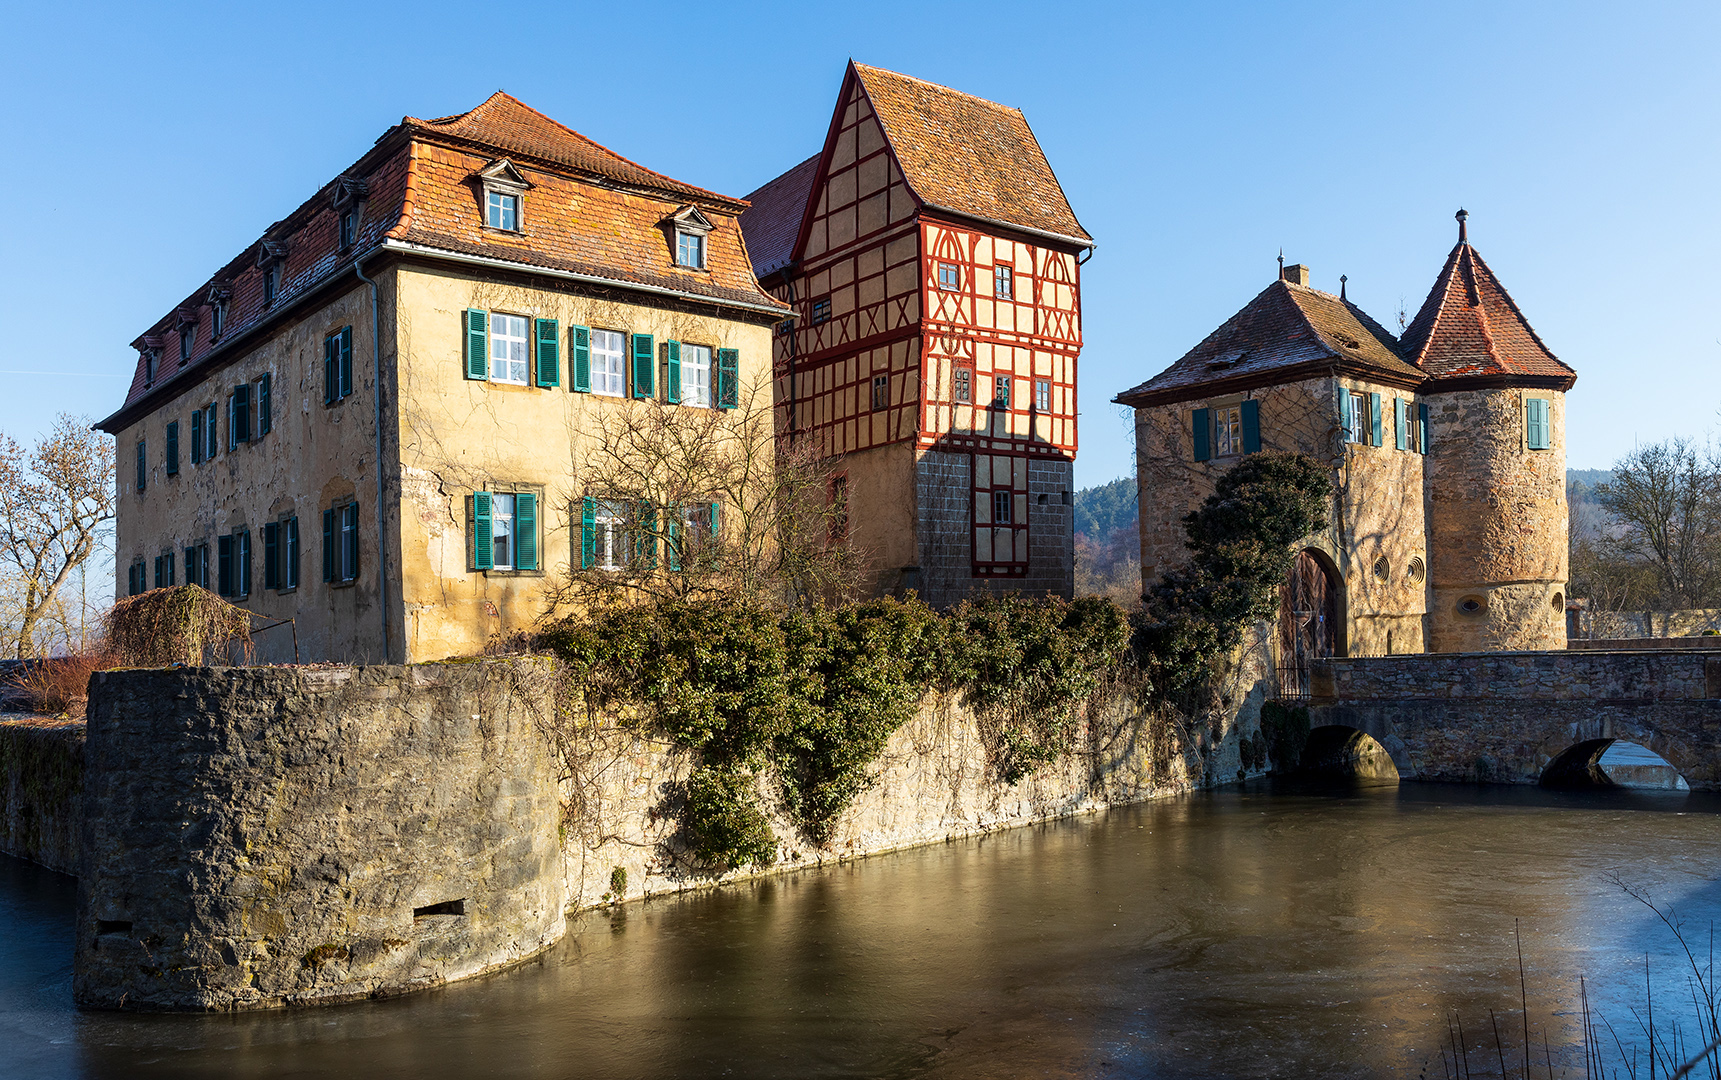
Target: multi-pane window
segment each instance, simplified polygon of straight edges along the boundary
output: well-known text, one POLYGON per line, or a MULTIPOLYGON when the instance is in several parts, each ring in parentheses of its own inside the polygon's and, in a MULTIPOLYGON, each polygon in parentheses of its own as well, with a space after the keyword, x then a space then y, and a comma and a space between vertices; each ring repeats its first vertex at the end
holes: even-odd
POLYGON ((299 575, 299 539, 297 517, 292 517, 281 521, 266 523, 263 528, 263 541, 264 587, 268 589, 287 590, 297 588, 299 575))
POLYGON ((345 583, 356 579, 358 572, 359 546, 358 523, 358 504, 353 502, 323 510, 323 574, 325 582, 345 583))
POLYGON ((997 375, 994 380, 994 395, 993 402, 995 406, 1006 409, 1011 407, 1011 377, 1007 375, 997 375))
POLYGON ((1349 417, 1348 429, 1345 434, 1346 442, 1366 444, 1370 442, 1371 427, 1368 394, 1354 393, 1348 395, 1349 417))
POLYGON ((539 569, 538 495, 536 491, 503 492, 475 491, 469 501, 473 567, 480 571, 509 570, 534 571, 539 569))
POLYGON ((1034 409, 1042 413, 1049 412, 1051 408, 1051 382, 1047 380, 1035 380, 1034 409))
POLYGON ((628 560, 628 543, 625 504, 614 500, 596 500, 593 517, 592 544, 592 565, 604 570, 616 570, 624 568, 628 560))
POLYGON ((698 269, 703 269, 705 264, 705 236, 698 233, 677 231, 677 262, 679 266, 698 269))
POLYGON ((1229 456, 1243 453, 1241 408, 1238 404, 1233 406, 1213 408, 1211 412, 1214 426, 1214 443, 1216 456, 1229 456))
POLYGON ((995 285, 995 297, 1003 299, 1013 299, 1013 269, 1009 266, 997 265, 994 273, 995 285))
POLYGON ((490 498, 492 569, 507 570, 515 568, 515 496, 510 493, 493 493, 490 498))
POLYGON ((961 280, 960 269, 956 264, 941 262, 938 266, 938 281, 940 290, 952 291, 961 289, 961 280))
POLYGON ((323 356, 323 383, 325 404, 337 403, 353 393, 353 365, 352 328, 348 326, 325 337, 323 356))
POLYGON ((827 297, 813 301, 811 308, 811 320, 813 324, 819 324, 828 321, 831 316, 831 300, 827 297))
POLYGON ((680 403, 709 408, 712 404, 712 352, 709 347, 682 343, 680 347, 680 403))
POLYGON ((218 339, 224 330, 227 302, 223 299, 218 299, 211 306, 212 339, 218 339))
POLYGON ((209 548, 207 542, 195 545, 189 545, 184 549, 185 579, 187 585, 197 585, 206 589, 210 586, 209 548))
POLYGON ((494 191, 487 193, 486 208, 486 223, 489 227, 503 230, 518 231, 518 195, 494 191))
POLYGON ((976 575, 1004 574, 1018 576, 1026 572, 1029 556, 1028 460, 1024 457, 978 454, 972 457, 973 481, 973 557, 976 575))
POLYGON ((993 510, 992 517, 992 523, 999 526, 1012 524, 1013 515, 1012 510, 1013 497, 1011 492, 1006 490, 999 490, 992 493, 993 510))
POLYGON ((263 274, 263 303, 267 306, 273 303, 277 295, 279 279, 279 272, 276 266, 266 267, 263 274))
POLYGON ((964 403, 972 401, 973 372, 965 368, 955 368, 954 373, 954 401, 964 403))
POLYGON ((889 376, 884 374, 873 376, 871 390, 871 408, 875 411, 881 410, 887 407, 889 403, 889 376))
POLYGON ((625 342, 623 333, 595 329, 590 332, 590 354, 592 389, 595 393, 620 397, 626 395, 625 354, 625 342))
POLYGON ((347 210, 340 215, 339 224, 339 241, 341 250, 346 250, 352 247, 356 240, 357 220, 358 216, 356 208, 347 210))
POLYGON ((182 364, 190 360, 194 347, 196 326, 191 323, 181 324, 179 331, 180 355, 182 364))
POLYGON ((239 443, 250 442, 252 435, 252 409, 250 384, 243 384, 233 389, 228 400, 228 450, 235 449, 239 443))
POLYGON ((527 320, 520 316, 491 313, 489 343, 491 357, 491 380, 526 386, 528 379, 529 357, 527 320))
POLYGON ((218 434, 216 421, 217 411, 217 406, 215 402, 210 402, 203 408, 204 420, 203 426, 205 438, 204 460, 214 460, 218 451, 218 434))

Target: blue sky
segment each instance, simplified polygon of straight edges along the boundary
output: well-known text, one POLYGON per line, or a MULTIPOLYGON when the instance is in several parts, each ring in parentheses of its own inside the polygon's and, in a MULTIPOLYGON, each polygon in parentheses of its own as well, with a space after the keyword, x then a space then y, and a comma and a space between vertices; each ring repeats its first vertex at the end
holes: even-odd
POLYGON ((499 87, 650 168, 740 196, 818 149, 849 56, 1023 108, 1099 250, 1085 270, 1086 343, 1079 380, 1083 425, 1077 479, 1085 487, 1131 471, 1129 426, 1109 398, 1172 362, 1272 280, 1280 247, 1330 291, 1346 273, 1351 297, 1391 328, 1401 304, 1415 312, 1455 238, 1453 210, 1469 209, 1471 236, 1551 348, 1580 373, 1568 417, 1569 464, 1604 468, 1638 441, 1708 433, 1721 406, 1721 221, 1718 217, 1721 4, 1274 4, 872 3, 857 5, 508 4, 22 5, 8 16, 10 47, 0 82, 14 106, 11 166, 0 180, 0 315, 7 325, 0 430, 29 438, 62 409, 98 417, 116 408, 135 358, 127 343, 234 254, 344 168, 400 116, 462 112, 499 87))

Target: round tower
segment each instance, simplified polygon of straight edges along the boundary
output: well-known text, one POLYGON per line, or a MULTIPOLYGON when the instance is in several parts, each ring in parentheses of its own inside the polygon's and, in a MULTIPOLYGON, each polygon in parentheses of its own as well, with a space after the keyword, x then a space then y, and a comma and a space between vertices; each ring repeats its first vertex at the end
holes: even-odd
POLYGON ((1428 647, 1431 652, 1564 649, 1566 645, 1565 608, 1568 567, 1568 517, 1565 483, 1564 398, 1576 375, 1546 348, 1497 278, 1467 241, 1465 211, 1458 211, 1459 238, 1425 304, 1402 338, 1408 356, 1429 375, 1419 406, 1426 442, 1425 479, 1428 558, 1428 647))

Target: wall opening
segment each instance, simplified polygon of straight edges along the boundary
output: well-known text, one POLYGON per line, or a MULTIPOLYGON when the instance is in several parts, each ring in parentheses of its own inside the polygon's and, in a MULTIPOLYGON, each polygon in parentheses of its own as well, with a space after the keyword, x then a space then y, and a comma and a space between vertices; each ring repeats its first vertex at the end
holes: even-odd
POLYGON ((1624 740, 1598 739, 1576 744, 1555 757, 1544 770, 1540 779, 1541 786, 1569 790, 1623 789, 1636 791, 1679 793, 1689 792, 1689 786, 1676 767, 1641 744, 1624 740))
POLYGON ((133 927, 133 922, 124 920, 96 920, 96 935, 119 934, 131 934, 133 927))
POLYGON ((1311 729, 1300 758, 1298 772, 1326 777, 1398 782, 1399 773, 1387 750, 1373 737, 1355 728, 1339 725, 1325 725, 1311 729))
POLYGON ((1281 700, 1302 701, 1309 697, 1312 664, 1314 660, 1340 654, 1338 600, 1340 589, 1337 577, 1325 560, 1312 550, 1306 549, 1297 554, 1280 590, 1280 608, 1277 622, 1275 659, 1281 700))
POLYGON ((464 904, 463 898, 415 908, 412 913, 415 920, 422 918, 437 916, 461 916, 465 915, 464 904))

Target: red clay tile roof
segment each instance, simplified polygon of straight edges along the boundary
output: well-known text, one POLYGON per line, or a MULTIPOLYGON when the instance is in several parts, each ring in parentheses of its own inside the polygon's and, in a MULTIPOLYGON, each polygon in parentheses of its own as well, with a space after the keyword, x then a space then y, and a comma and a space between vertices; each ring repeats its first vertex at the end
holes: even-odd
POLYGON ((746 204, 730 197, 672 179, 625 158, 517 100, 505 92, 497 91, 476 108, 462 114, 427 120, 407 116, 401 123, 409 129, 493 148, 586 173, 703 202, 708 201, 738 213, 746 204))
POLYGON ((1078 222, 1049 163, 1021 111, 925 81, 856 62, 852 64, 912 191, 924 202, 964 214, 1082 240, 1092 239, 1078 222))
POLYGON ((1574 371, 1550 353, 1497 278, 1471 245, 1461 239, 1450 255, 1419 313, 1403 334, 1403 353, 1434 380, 1470 379, 1509 380, 1522 377, 1576 381, 1574 371))
POLYGON ((195 289, 132 344, 140 349, 152 342, 159 352, 155 381, 147 386, 141 354, 124 405, 98 426, 129 423, 132 407, 149 394, 173 392, 170 384, 200 380, 211 356, 338 274, 351 276, 354 257, 368 257, 391 240, 580 274, 762 308, 789 310, 757 286, 735 217, 747 203, 662 176, 613 153, 500 92, 471 112, 431 121, 408 118, 385 134, 345 175, 365 179, 368 189, 358 236, 351 249, 340 250, 333 197, 340 180, 331 182, 263 235, 286 249, 274 304, 264 306, 258 241, 195 289), (475 172, 505 153, 534 185, 525 198, 522 233, 516 236, 482 228, 475 172), (691 270, 674 265, 673 238, 662 223, 688 202, 698 204, 715 227, 706 242, 707 270, 691 270), (211 340, 210 290, 217 285, 230 292, 221 340, 211 340), (180 365, 179 311, 193 312, 196 320, 191 360, 180 365))
POLYGON ((1117 396, 1116 401, 1129 406, 1198 398, 1218 386, 1251 382, 1266 384, 1278 377, 1308 377, 1293 370, 1309 365, 1332 365, 1372 373, 1393 384, 1413 384, 1424 379, 1423 373, 1402 359, 1395 338, 1359 308, 1340 297, 1278 279, 1188 353, 1153 378, 1117 396))
POLYGON ((755 273, 762 278, 792 262, 793 250, 816 176, 821 155, 815 154, 746 196, 749 206, 740 219, 755 273))

